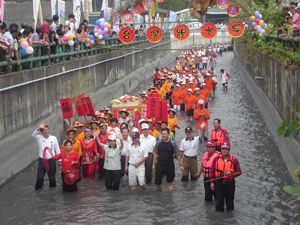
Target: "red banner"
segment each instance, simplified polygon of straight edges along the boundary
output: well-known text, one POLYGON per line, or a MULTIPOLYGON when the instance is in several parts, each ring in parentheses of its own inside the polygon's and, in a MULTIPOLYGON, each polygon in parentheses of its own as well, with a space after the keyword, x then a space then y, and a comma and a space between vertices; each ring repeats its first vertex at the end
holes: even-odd
POLYGON ((133 6, 133 10, 135 14, 141 14, 145 11, 144 7, 142 3, 138 3, 133 6))
POLYGON ((183 24, 181 24, 177 25, 174 29, 174 32, 173 33, 175 38, 182 41, 188 39, 190 34, 190 32, 189 27, 183 24))
POLYGON ((127 23, 132 23, 134 19, 134 15, 130 10, 126 10, 121 14, 120 18, 121 17, 122 22, 127 23))
POLYGON ((63 118, 65 119, 69 119, 73 117, 74 116, 73 111, 72 102, 71 98, 62 98, 64 99, 60 99, 60 105, 62 113, 63 118))
POLYGON ((93 105, 90 97, 86 97, 86 101, 88 109, 89 109, 89 113, 88 116, 90 116, 94 117, 95 115, 95 113, 93 105))
POLYGON ((228 24, 228 32, 230 35, 231 36, 235 38, 239 38, 240 37, 244 34, 245 28, 242 22, 238 21, 233 21, 228 24))
POLYGON ((201 27, 200 32, 203 37, 207 39, 211 39, 215 37, 217 35, 217 31, 218 31, 215 25, 211 23, 206 23, 201 27))
POLYGON ((162 31, 159 27, 155 26, 152 26, 147 30, 146 35, 147 39, 152 43, 157 43, 161 40, 163 36, 163 32, 162 31))
POLYGON ((164 121, 168 121, 168 104, 167 100, 162 100, 161 103, 161 111, 160 109, 161 113, 161 120, 164 121))
POLYGON ((160 116, 160 98, 158 97, 148 96, 147 101, 147 117, 150 118, 155 118, 156 121, 158 116, 159 118, 160 116))
POLYGON ((86 98, 84 95, 79 95, 81 96, 77 96, 73 98, 74 104, 75 102, 75 107, 77 114, 79 117, 82 116, 86 116, 90 114, 89 109, 87 105, 86 98))
POLYGON ((128 27, 125 27, 121 29, 119 33, 119 38, 122 43, 127 44, 128 44, 133 42, 135 38, 135 32, 132 28, 128 27))

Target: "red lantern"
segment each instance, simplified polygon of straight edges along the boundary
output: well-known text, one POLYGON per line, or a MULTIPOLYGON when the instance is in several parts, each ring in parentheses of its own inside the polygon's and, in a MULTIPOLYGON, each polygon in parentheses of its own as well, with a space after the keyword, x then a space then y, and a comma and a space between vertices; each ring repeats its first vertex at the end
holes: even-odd
POLYGON ((133 6, 133 10, 135 14, 141 14, 145 11, 144 7, 142 3, 138 3, 133 6))
POLYGON ((211 23, 206 23, 201 27, 200 32, 203 37, 207 39, 211 39, 215 37, 217 35, 217 31, 218 31, 215 25, 211 23))
POLYGON ((122 43, 127 44, 128 44, 133 42, 135 38, 135 32, 132 28, 128 27, 125 27, 121 29, 119 33, 119 38, 122 43))
POLYGON ((129 10, 125 10, 121 15, 121 20, 125 23, 132 23, 134 19, 134 14, 129 10))
POLYGON ((237 16, 239 12, 239 7, 237 5, 233 4, 232 4, 228 7, 227 12, 228 16, 233 17, 237 16))
POLYGON ((173 33, 175 38, 181 41, 185 40, 189 38, 190 32, 189 27, 183 24, 181 24, 177 25, 174 29, 174 32, 173 33))
POLYGON ((233 21, 228 24, 228 32, 232 37, 237 38, 241 37, 244 33, 245 32, 245 28, 243 23, 239 21, 233 21))
POLYGON ((156 26, 153 26, 149 28, 146 33, 147 39, 152 43, 159 43, 157 42, 161 41, 162 37, 163 37, 163 33, 161 29, 160 28, 156 26))
POLYGON ((230 1, 228 0, 217 0, 217 6, 221 9, 227 9, 229 7, 230 1))

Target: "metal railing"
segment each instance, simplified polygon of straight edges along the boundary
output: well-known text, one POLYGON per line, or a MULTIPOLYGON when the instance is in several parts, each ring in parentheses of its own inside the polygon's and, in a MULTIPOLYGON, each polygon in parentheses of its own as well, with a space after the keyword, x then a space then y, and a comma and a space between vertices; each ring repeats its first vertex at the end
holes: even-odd
POLYGON ((115 50, 119 50, 123 48, 128 48, 140 45, 148 42, 145 37, 143 38, 136 38, 135 41, 130 44, 124 44, 119 41, 119 39, 110 39, 105 42, 105 44, 97 43, 95 41, 95 45, 91 47, 87 47, 84 43, 75 42, 74 46, 69 46, 68 44, 46 45, 33 45, 34 50, 33 54, 26 57, 14 60, 10 57, 6 57, 6 60, 0 62, 0 69, 1 73, 9 73, 23 70, 30 69, 53 64, 60 62, 68 61, 84 57, 110 52, 115 50))
POLYGON ((266 37, 266 39, 268 42, 275 41, 282 43, 285 46, 292 48, 296 51, 300 51, 300 36, 298 37, 281 37, 277 35, 270 35, 266 37))

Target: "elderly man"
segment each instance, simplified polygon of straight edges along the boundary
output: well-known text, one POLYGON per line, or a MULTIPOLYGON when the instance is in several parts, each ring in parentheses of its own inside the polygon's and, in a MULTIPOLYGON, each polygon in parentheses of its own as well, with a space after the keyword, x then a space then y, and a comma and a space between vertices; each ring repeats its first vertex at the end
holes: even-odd
POLYGON ((46 173, 48 174, 50 187, 55 187, 56 185, 56 181, 55 177, 56 171, 56 164, 55 160, 52 159, 52 155, 56 155, 60 153, 60 148, 56 137, 49 134, 49 127, 46 123, 42 123, 37 127, 39 128, 35 129, 32 135, 37 145, 38 149, 38 167, 37 178, 36 182, 35 189, 36 190, 42 189, 44 182, 44 177, 46 173))

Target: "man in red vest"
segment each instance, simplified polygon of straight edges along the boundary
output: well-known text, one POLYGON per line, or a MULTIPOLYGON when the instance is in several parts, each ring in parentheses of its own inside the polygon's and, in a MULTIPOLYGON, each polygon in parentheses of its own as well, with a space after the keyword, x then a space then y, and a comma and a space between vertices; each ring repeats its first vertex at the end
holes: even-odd
POLYGON ((224 212, 224 200, 226 203, 226 210, 233 210, 234 208, 235 181, 235 178, 242 173, 238 159, 230 154, 230 147, 227 143, 223 143, 221 147, 221 156, 215 159, 213 162, 210 179, 211 180, 210 184, 211 190, 214 190, 215 192, 217 204, 216 205, 216 211, 220 211, 224 212))
POLYGON ((217 118, 215 120, 214 118, 213 124, 214 128, 211 133, 210 140, 214 141, 216 150, 220 152, 221 150, 221 146, 223 143, 227 143, 230 147, 230 139, 228 134, 227 129, 221 127, 221 120, 217 118))

